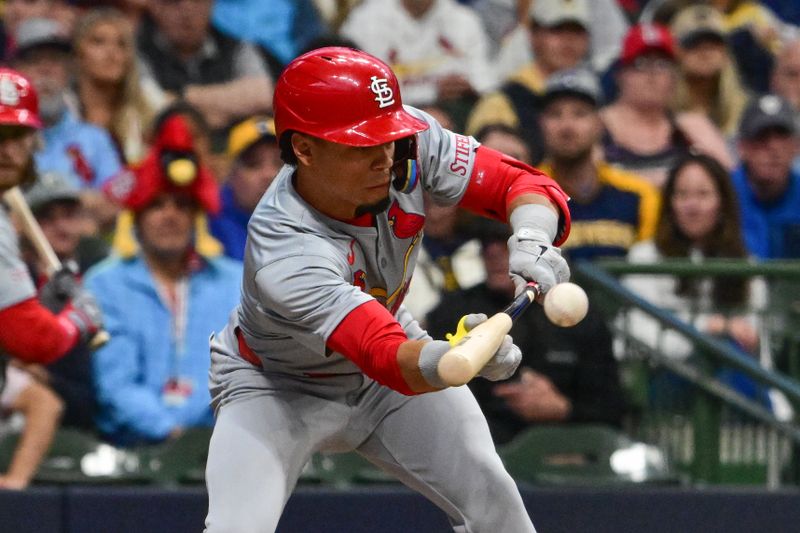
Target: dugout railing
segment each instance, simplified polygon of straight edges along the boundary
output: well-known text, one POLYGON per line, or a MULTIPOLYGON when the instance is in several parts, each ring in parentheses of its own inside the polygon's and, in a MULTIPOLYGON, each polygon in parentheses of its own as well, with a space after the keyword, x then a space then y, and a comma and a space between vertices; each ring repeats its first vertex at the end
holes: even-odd
POLYGON ((619 261, 577 264, 573 266, 573 279, 588 291, 591 305, 601 310, 615 335, 622 377, 632 407, 625 429, 632 437, 661 447, 674 468, 683 473, 691 484, 762 484, 770 488, 799 483, 800 426, 797 421, 800 408, 800 262, 762 262, 711 260, 700 263, 671 260, 653 264, 635 264, 619 261), (756 359, 723 340, 703 334, 668 310, 643 299, 623 285, 618 278, 631 274, 732 278, 758 278, 767 282, 769 303, 760 312, 760 337, 770 345, 775 367, 768 369, 756 359), (633 313, 643 313, 662 330, 689 340, 693 347, 691 358, 679 359, 667 356, 660 347, 642 339, 630 318, 633 313), (733 374, 754 385, 772 399, 766 402, 743 391, 729 377, 733 374), (795 414, 780 416, 776 414, 778 400, 783 400, 795 414))

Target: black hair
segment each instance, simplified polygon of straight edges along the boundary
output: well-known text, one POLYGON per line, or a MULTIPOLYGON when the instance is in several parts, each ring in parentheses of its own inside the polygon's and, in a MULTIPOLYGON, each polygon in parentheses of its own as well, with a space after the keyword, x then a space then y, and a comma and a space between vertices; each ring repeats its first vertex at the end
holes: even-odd
POLYGON ((297 132, 293 130, 288 130, 282 133, 278 143, 280 151, 280 159, 286 164, 293 165, 297 165, 298 161, 293 149, 291 142, 292 135, 297 132))

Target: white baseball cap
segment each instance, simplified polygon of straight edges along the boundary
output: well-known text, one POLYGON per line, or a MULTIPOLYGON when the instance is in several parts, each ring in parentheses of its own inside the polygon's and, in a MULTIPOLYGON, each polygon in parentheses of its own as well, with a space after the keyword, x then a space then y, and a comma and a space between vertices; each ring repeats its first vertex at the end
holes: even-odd
POLYGON ((529 11, 529 16, 537 25, 550 28, 565 24, 572 23, 578 24, 588 31, 590 28, 590 17, 589 4, 588 0, 534 0, 529 11))

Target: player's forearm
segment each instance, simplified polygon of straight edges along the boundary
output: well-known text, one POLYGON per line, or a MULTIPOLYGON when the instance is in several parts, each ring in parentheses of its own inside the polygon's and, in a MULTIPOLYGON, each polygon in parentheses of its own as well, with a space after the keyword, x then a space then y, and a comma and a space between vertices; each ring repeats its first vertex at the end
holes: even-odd
POLYGON ((509 204, 508 211, 510 215, 517 207, 528 204, 534 204, 543 205, 549 207, 557 217, 560 211, 558 207, 549 197, 535 193, 525 193, 513 199, 509 204))
POLYGON ((430 341, 416 340, 409 340, 400 345, 397 352, 397 361, 403 378, 411 390, 417 393, 433 392, 441 389, 431 386, 421 373, 419 361, 420 359, 420 354, 424 345, 430 341))
POLYGON ((212 124, 212 126, 223 126, 235 118, 268 111, 271 106, 272 85, 268 77, 247 77, 225 83, 205 85, 192 85, 187 87, 185 91, 185 99, 202 110, 204 114, 220 122, 220 124, 212 124))

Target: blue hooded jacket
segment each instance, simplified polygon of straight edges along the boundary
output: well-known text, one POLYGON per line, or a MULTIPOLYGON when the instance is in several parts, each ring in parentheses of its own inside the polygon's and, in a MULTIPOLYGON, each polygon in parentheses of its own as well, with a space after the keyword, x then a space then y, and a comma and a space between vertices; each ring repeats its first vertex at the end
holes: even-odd
POLYGON ((120 445, 162 441, 177 427, 205 426, 213 424, 207 381, 210 363, 209 335, 226 325, 229 314, 239 302, 242 271, 242 263, 223 257, 201 259, 201 267, 188 276, 186 323, 182 342, 176 337, 172 313, 162 300, 151 273, 142 257, 138 255, 128 259, 111 258, 97 265, 86 274, 85 285, 97 298, 104 316, 105 326, 111 337, 110 341, 94 354, 93 371, 97 389, 99 409, 98 426, 103 435, 120 445))

